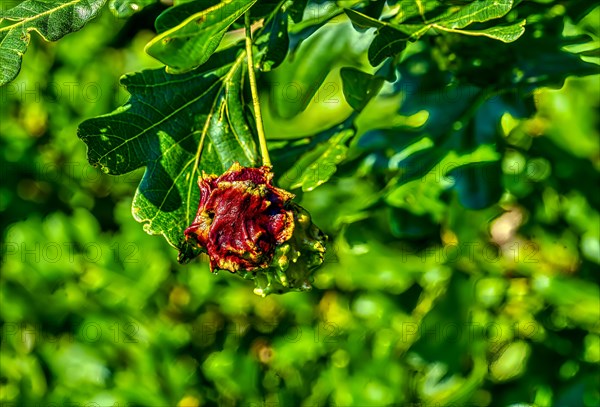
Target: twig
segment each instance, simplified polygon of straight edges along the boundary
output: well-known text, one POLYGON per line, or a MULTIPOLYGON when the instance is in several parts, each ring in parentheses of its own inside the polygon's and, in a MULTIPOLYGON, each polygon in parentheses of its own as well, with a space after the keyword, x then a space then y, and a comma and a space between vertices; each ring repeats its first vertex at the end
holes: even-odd
POLYGON ((246 49, 248 69, 251 92, 255 118, 262 160, 264 166, 271 166, 271 163, 267 146, 262 119, 254 69, 252 49, 252 37, 249 10, 245 14, 246 45, 246 49))

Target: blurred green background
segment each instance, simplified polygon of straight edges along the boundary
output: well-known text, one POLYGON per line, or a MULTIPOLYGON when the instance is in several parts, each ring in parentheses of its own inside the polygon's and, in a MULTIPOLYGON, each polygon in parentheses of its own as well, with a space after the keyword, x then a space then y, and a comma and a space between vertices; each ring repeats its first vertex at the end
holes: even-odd
MULTIPOLYGON (((396 188, 382 201, 377 193, 386 187, 398 141, 385 132, 372 132, 372 128, 420 127, 427 119, 428 104, 418 114, 400 115, 397 110, 402 98, 383 93, 361 114, 358 140, 331 182, 297 196, 331 240, 325 266, 316 273, 312 292, 260 298, 252 293, 253 284, 226 273, 212 275, 204 259, 185 266, 176 263, 176 252, 161 238, 147 235, 131 216, 131 203, 141 172, 119 177, 106 176, 87 164, 85 146, 76 136, 77 125, 84 119, 109 112, 128 100, 117 80, 123 73, 160 66, 143 52, 156 8, 125 23, 106 11, 84 29, 56 43, 44 43, 34 35, 18 80, 0 89, 2 272, 0 284, 0 406, 198 406, 202 405, 293 406, 600 406, 600 309, 598 279, 600 252, 599 135, 600 77, 569 78, 561 89, 540 89, 532 95, 537 112, 523 120, 503 113, 500 131, 507 145, 497 168, 484 167, 452 177, 441 163, 422 177, 396 188), (499 173, 500 199, 484 209, 468 209, 447 185, 467 176, 492 177, 499 173)), ((339 66, 366 67, 364 51, 347 52, 362 45, 352 40, 350 24, 333 24, 306 44, 332 54, 326 77, 305 112, 284 121, 276 117, 295 96, 283 96, 271 85, 298 82, 300 57, 262 78, 263 104, 278 173, 283 175, 295 162, 278 149, 281 134, 303 137, 325 129, 350 115, 339 81, 339 66), (345 35, 350 39, 333 50, 331 41, 345 35)), ((581 25, 589 24, 597 35, 598 8, 581 25)))

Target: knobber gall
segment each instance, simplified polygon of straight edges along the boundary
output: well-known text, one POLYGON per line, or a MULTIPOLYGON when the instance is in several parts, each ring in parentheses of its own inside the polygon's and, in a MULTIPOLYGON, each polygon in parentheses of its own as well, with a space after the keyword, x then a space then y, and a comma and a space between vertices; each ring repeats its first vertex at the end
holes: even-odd
POLYGON ((184 231, 187 246, 180 251, 179 262, 186 262, 203 252, 209 255, 211 271, 228 270, 256 283, 255 293, 264 296, 274 293, 310 290, 313 270, 323 263, 326 237, 320 229, 313 224, 309 213, 293 201, 294 195, 287 191, 272 185, 273 174, 268 166, 253 168, 242 167, 239 163, 234 163, 229 170, 219 176, 203 173, 198 182, 201 197, 195 221, 184 231))

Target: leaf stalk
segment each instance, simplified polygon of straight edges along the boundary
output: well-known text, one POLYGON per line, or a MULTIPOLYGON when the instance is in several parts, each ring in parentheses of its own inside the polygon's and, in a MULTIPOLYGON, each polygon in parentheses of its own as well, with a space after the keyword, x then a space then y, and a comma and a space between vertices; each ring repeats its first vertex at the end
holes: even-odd
POLYGON ((248 10, 245 14, 246 52, 250 85, 255 118, 263 166, 271 167, 271 163, 267 146, 264 130, 256 81, 253 58, 252 47, 252 37, 250 19, 250 13, 248 10))

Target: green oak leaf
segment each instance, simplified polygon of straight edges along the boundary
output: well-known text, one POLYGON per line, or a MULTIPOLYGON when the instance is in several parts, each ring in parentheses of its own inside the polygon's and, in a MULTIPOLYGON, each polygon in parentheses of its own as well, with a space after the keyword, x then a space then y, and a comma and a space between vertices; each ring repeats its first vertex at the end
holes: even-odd
POLYGON ((517 40, 524 32, 525 19, 514 23, 473 30, 462 29, 474 23, 481 23, 500 18, 506 15, 513 7, 513 0, 477 0, 462 6, 452 6, 444 8, 443 2, 434 1, 423 4, 419 2, 413 7, 408 10, 402 7, 396 9, 396 16, 388 21, 381 21, 368 15, 352 9, 343 9, 356 29, 377 28, 376 34, 369 49, 368 55, 369 61, 373 66, 377 66, 387 58, 395 56, 405 49, 408 41, 413 41, 417 40, 431 29, 471 36, 483 36, 507 43, 517 40), (427 19, 424 14, 436 13, 435 17, 427 19), (415 20, 414 16, 421 16, 415 20))
POLYGON ((481 30, 472 30, 452 29, 442 26, 435 25, 435 28, 449 32, 473 36, 482 36, 508 43, 516 40, 524 33, 525 29, 526 20, 523 20, 516 23, 504 26, 496 26, 481 30))
POLYGON ((372 66, 377 66, 383 62, 387 58, 398 54, 406 48, 409 37, 404 33, 386 26, 379 29, 368 50, 368 59, 372 66))
POLYGON ((0 86, 5 85, 16 77, 20 70, 23 55, 26 51, 30 40, 30 32, 35 31, 47 41, 55 41, 72 32, 79 30, 89 21, 98 15, 106 0, 57 0, 51 1, 27 0, 15 7, 5 11, 0 11, 0 64, 2 68, 0 72, 0 86))
POLYGON ((146 47, 146 52, 166 65, 168 73, 185 73, 205 63, 217 49, 221 40, 230 26, 249 9, 258 0, 226 0, 199 11, 195 10, 199 7, 206 7, 206 2, 195 2, 187 3, 168 9, 157 19, 156 24, 159 35, 149 42, 146 47))
POLYGON ((266 35, 256 41, 256 45, 264 47, 264 52, 258 57, 258 67, 263 71, 269 71, 275 68, 281 64, 287 55, 289 46, 288 23, 288 13, 279 10, 269 24, 265 27, 266 35))
POLYGON ((484 22, 505 16, 513 7, 513 0, 493 0, 491 1, 475 1, 462 8, 456 12, 447 14, 432 21, 430 26, 444 31, 466 35, 477 36, 484 36, 507 43, 512 42, 519 38, 524 32, 524 28, 526 21, 522 20, 509 25, 493 26, 486 29, 476 30, 461 30, 470 24, 484 22))
POLYGON ((325 141, 321 142, 297 159, 293 166, 282 175, 279 181, 280 186, 287 189, 291 189, 302 188, 303 191, 310 191, 328 181, 337 170, 337 166, 346 158, 348 150, 347 142, 355 135, 355 130, 351 125, 355 115, 352 115, 350 118, 320 135, 316 136, 317 140, 325 139, 325 141))
POLYGON ((377 28, 376 34, 368 50, 368 58, 371 65, 376 66, 382 63, 386 58, 395 56, 405 49, 409 40, 414 41, 428 31, 429 27, 425 25, 418 25, 396 24, 384 22, 355 10, 351 9, 344 9, 344 11, 354 26, 358 30, 372 28, 377 28))
POLYGON ((78 135, 88 145, 88 161, 110 175, 124 174, 143 166, 147 167, 133 200, 133 214, 136 220, 143 223, 145 231, 151 234, 162 234, 170 244, 184 252, 191 249, 185 245, 183 230, 192 223, 196 214, 199 198, 197 180, 201 172, 221 174, 236 161, 246 167, 257 164, 257 153, 253 137, 245 117, 241 86, 244 70, 245 53, 241 52, 235 59, 234 49, 223 55, 215 54, 203 67, 182 75, 170 75, 162 69, 138 72, 122 78, 122 83, 131 94, 127 103, 112 113, 85 121, 79 126, 78 135))
POLYGON ((371 98, 377 94, 381 87, 384 81, 384 78, 361 71, 355 68, 347 67, 343 67, 340 71, 343 84, 343 92, 347 102, 351 107, 357 111, 362 111, 371 98))
POLYGON ((384 28, 390 28, 405 34, 405 40, 409 40, 413 41, 417 39, 429 29, 429 26, 421 24, 399 24, 381 21, 353 9, 344 9, 345 13, 351 21, 354 27, 358 29, 377 28, 381 29, 384 28))
POLYGON ((348 16, 352 23, 355 28, 362 29, 373 28, 371 27, 379 28, 390 24, 377 19, 355 10, 351 9, 343 9, 344 13, 348 16))
POLYGON ((457 9, 452 7, 445 13, 441 16, 435 18, 427 22, 430 24, 437 24, 452 29, 458 29, 463 28, 473 23, 479 22, 483 22, 502 17, 508 13, 513 7, 513 0, 477 0, 457 9))
POLYGON ((192 15, 213 8, 219 4, 220 0, 207 0, 201 2, 194 0, 184 2, 180 1, 174 3, 174 6, 163 12, 157 17, 154 24, 158 35, 164 32, 177 26, 192 15))

